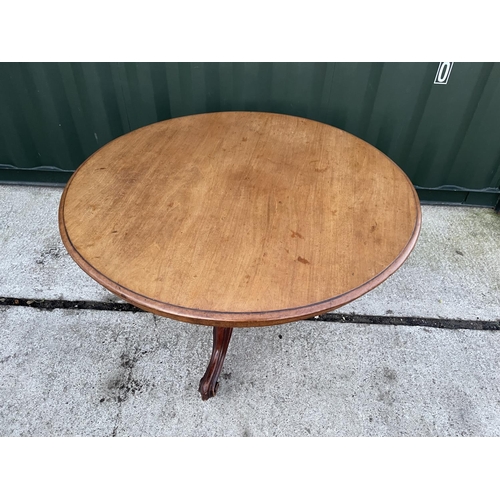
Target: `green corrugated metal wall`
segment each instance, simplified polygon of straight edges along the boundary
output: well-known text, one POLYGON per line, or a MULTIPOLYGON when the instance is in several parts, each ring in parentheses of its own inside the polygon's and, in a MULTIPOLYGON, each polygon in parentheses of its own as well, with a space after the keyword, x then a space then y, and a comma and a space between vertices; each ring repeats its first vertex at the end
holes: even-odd
POLYGON ((79 164, 96 150, 114 138, 139 127, 161 120, 184 115, 223 110, 260 110, 302 116, 330 124, 353 133, 377 147, 404 169, 418 189, 422 200, 478 204, 494 206, 499 197, 500 173, 500 63, 455 63, 447 85, 434 85, 438 63, 0 63, 0 182, 64 183, 79 164))

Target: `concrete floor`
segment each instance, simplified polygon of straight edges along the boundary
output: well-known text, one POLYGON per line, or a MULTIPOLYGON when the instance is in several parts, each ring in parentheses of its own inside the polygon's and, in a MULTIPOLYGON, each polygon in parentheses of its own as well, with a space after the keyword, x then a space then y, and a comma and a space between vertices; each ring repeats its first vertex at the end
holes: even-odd
MULTIPOLYGON (((0 306, 0 436, 492 436, 500 436, 500 331, 451 330, 420 327, 330 323, 304 321, 282 326, 235 330, 224 366, 217 397, 202 403, 196 388, 208 361, 211 347, 211 328, 181 323, 143 313, 67 309, 39 310, 23 306, 0 306)), ((415 250, 401 269, 381 286, 336 312, 396 316, 499 321, 500 313, 500 218, 491 209, 423 206, 423 228, 415 250)), ((120 301, 81 271, 68 255, 60 241, 57 224, 57 209, 62 189, 0 186, 0 297, 105 301, 120 301)))

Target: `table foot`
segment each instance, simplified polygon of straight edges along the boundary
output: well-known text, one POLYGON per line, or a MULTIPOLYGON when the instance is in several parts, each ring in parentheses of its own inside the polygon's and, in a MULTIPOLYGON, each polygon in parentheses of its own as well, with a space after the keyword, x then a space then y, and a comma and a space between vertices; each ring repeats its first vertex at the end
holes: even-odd
POLYGON ((221 372, 230 340, 233 328, 218 327, 214 327, 213 332, 213 346, 211 358, 206 371, 199 384, 199 391, 204 401, 216 395, 218 387, 218 379, 221 372))

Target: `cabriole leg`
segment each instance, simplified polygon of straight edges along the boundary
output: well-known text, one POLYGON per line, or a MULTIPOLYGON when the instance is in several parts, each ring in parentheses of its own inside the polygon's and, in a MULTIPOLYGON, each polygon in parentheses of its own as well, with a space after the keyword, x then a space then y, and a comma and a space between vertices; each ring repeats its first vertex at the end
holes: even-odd
POLYGON ((204 401, 216 395, 218 387, 218 379, 221 372, 224 361, 230 340, 233 328, 218 327, 214 327, 213 332, 213 346, 211 358, 206 371, 199 384, 199 391, 204 401))

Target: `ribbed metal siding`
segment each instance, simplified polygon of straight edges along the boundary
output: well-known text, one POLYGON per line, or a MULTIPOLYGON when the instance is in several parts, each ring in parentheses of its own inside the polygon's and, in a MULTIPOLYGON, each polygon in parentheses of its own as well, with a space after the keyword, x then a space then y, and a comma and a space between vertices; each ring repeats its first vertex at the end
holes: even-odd
MULTIPOLYGON (((330 124, 359 136, 383 151, 404 169, 417 186, 428 188, 451 185, 478 190, 499 188, 500 181, 500 63, 455 63, 447 85, 433 85, 438 63, 1 63, 0 68, 0 165, 0 181, 65 182, 71 172, 97 149, 116 137, 136 128, 173 117, 222 110, 270 111, 306 117, 330 124), (52 171, 32 169, 39 166, 54 167, 52 171)), ((425 196, 436 199, 444 194, 430 190, 425 196)), ((457 201, 464 201, 468 193, 455 193, 457 201)), ((499 195, 491 194, 491 205, 499 195)))

